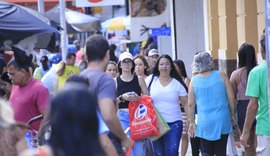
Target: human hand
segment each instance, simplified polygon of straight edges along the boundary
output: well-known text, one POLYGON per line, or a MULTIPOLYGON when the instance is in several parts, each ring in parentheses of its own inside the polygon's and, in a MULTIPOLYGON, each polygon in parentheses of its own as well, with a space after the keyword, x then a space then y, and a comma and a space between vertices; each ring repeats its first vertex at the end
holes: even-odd
POLYGON ((189 128, 189 122, 188 119, 184 125, 183 130, 183 131, 187 132, 189 128))
POLYGON ((123 152, 125 152, 129 150, 131 148, 132 144, 132 140, 127 136, 126 135, 125 139, 121 140, 121 143, 123 152))
POLYGON ((135 102, 140 100, 140 96, 139 96, 134 92, 128 92, 124 94, 122 95, 124 96, 122 96, 124 100, 129 101, 135 102))
POLYGON ((249 147, 249 144, 248 146, 247 141, 249 137, 249 133, 247 133, 243 132, 240 138, 240 140, 241 144, 245 147, 249 147))
POLYGON ((188 131, 188 135, 193 138, 195 137, 196 131, 196 124, 193 122, 194 123, 190 122, 188 131))
POLYGON ((240 128, 239 127, 235 119, 232 119, 232 125, 233 131, 233 135, 235 139, 239 139, 239 138, 241 134, 240 128))

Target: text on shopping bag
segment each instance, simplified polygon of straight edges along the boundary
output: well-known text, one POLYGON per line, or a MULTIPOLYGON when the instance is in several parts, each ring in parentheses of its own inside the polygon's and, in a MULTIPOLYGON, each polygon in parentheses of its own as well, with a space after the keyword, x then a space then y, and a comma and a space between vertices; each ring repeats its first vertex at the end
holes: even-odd
POLYGON ((129 103, 130 121, 130 129, 131 137, 133 140, 137 140, 145 138, 150 136, 157 135, 159 134, 158 130, 158 126, 156 113, 153 104, 152 106, 152 101, 150 97, 148 96, 142 96, 139 101, 135 102, 131 102, 129 103))

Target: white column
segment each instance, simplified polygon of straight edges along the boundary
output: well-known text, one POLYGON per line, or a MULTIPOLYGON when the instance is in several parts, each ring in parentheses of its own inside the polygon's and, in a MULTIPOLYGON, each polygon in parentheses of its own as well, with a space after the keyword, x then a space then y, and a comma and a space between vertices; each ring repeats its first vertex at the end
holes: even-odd
POLYGON ((60 12, 60 25, 62 29, 63 27, 63 30, 61 32, 61 47, 62 57, 63 61, 65 61, 67 53, 68 38, 67 37, 67 29, 66 22, 65 11, 66 7, 65 0, 59 0, 60 12))
POLYGON ((170 3, 170 11, 171 27, 171 40, 172 46, 171 44, 172 48, 172 58, 173 60, 177 59, 176 56, 176 50, 175 35, 175 23, 174 18, 175 20, 174 16, 175 18, 174 7, 174 1, 176 0, 171 0, 170 3))
POLYGON ((42 13, 46 12, 44 10, 44 0, 38 0, 38 12, 42 13))
POLYGON ((206 37, 205 30, 204 26, 205 26, 204 19, 205 19, 204 0, 174 0, 175 2, 175 21, 176 25, 174 30, 176 34, 176 37, 175 41, 177 45, 176 48, 177 54, 177 58, 183 60, 183 63, 184 61, 188 76, 191 77, 191 66, 193 59, 195 53, 206 49, 206 43, 205 41, 206 37))
POLYGON ((208 27, 209 29, 208 24, 208 7, 207 3, 208 4, 207 0, 203 0, 203 6, 204 22, 204 33, 205 49, 206 51, 210 51, 209 44, 209 34, 208 27))

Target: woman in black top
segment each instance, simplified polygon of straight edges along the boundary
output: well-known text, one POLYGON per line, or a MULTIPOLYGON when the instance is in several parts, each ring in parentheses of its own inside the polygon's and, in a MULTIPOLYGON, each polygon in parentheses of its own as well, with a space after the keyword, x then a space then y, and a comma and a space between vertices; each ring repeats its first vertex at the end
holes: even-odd
MULTIPOLYGON (((130 127, 129 123, 130 123, 129 119, 128 104, 131 101, 138 101, 140 97, 140 95, 149 95, 145 82, 143 78, 144 77, 137 76, 133 74, 135 66, 132 55, 127 52, 125 52, 120 55, 119 59, 118 68, 119 74, 120 76, 116 78, 115 79, 117 90, 116 92, 118 108, 119 108, 117 114, 120 121, 123 129, 125 130, 129 127, 130 127)), ((144 156, 145 154, 144 148, 144 144, 143 140, 139 140, 135 142, 134 147, 133 147, 131 152, 131 156, 138 156, 136 155, 144 156)))

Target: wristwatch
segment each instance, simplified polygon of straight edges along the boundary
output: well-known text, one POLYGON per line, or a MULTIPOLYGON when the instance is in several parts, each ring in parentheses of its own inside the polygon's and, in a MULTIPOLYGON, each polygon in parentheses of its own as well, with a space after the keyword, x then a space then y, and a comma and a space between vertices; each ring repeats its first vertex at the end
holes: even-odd
POLYGON ((122 93, 119 97, 119 99, 121 102, 125 102, 125 101, 122 96, 122 93))

